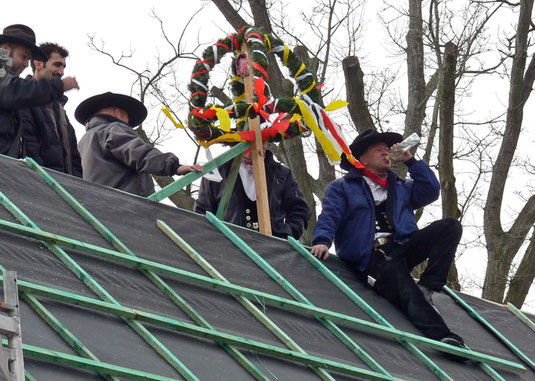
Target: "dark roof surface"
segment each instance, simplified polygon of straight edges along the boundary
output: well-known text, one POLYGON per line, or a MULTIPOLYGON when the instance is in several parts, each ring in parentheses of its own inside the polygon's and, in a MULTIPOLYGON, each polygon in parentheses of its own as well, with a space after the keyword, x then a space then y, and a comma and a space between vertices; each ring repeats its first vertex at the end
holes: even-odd
MULTIPOLYGON (((179 235, 231 283, 289 299, 294 298, 203 216, 150 201, 53 171, 46 171, 138 257, 204 276, 209 275, 156 226, 160 219, 179 235)), ((100 362, 175 379, 184 379, 174 367, 160 355, 119 316, 43 296, 35 296, 47 310, 95 355, 100 362)), ((55 192, 38 174, 23 162, 0 157, 0 191, 42 230, 111 250, 117 250, 55 192)), ((372 322, 371 318, 350 300, 287 242, 230 225, 231 230, 274 268, 315 306, 372 322)), ((141 272, 133 266, 66 248, 65 253, 91 277, 118 305, 187 323, 196 324, 141 272)), ((99 300, 99 296, 71 270, 42 242, 0 229, 0 264, 4 269, 17 271, 20 287, 26 282, 99 300)), ((227 292, 162 275, 161 279, 188 303, 218 331, 282 348, 288 347, 227 292)), ((149 323, 140 323, 199 380, 239 380, 254 379, 251 374, 214 341, 149 323)), ((371 371, 371 369, 315 318, 253 299, 256 306, 308 354, 371 371)), ((506 380, 535 380, 535 373, 490 332, 472 318, 449 295, 435 294, 435 304, 452 330, 460 334, 473 350, 522 364, 528 368, 527 373, 519 374, 495 368, 506 380)), ((396 341, 337 322, 342 330, 393 376, 405 379, 429 380, 436 377, 423 363, 396 341)), ((506 308, 466 295, 460 295, 531 359, 535 359, 534 332, 506 308)), ((72 355, 79 356, 37 313, 24 298, 21 302, 23 343, 72 355)), ((393 306, 357 281, 350 270, 339 260, 332 258, 325 265, 395 327, 410 333, 419 333, 393 306)), ((320 378, 308 365, 234 346, 270 380, 307 380, 320 378)), ((83 380, 102 379, 97 371, 79 369, 24 354, 26 370, 37 380, 83 380)), ((460 363, 447 359, 438 351, 421 346, 421 350, 454 380, 485 380, 490 378, 475 362, 460 363)), ((5 208, 0 206, 0 219, 15 223, 20 222, 5 208)), ((338 380, 360 379, 330 370, 329 375, 338 380)))

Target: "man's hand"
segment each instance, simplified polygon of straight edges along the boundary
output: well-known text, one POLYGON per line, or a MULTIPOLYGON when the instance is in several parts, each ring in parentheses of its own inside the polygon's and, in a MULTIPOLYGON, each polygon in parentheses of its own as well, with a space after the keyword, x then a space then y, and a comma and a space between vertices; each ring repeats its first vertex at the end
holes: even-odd
MULTIPOLYGON (((394 162, 405 162, 412 158, 413 156, 410 151, 411 150, 408 150, 405 152, 400 156, 395 158, 390 155, 389 156, 391 161, 394 162)), ((399 143, 397 143, 390 147, 390 151, 392 151, 395 147, 399 145, 399 143)))
POLYGON ((326 245, 320 244, 312 246, 310 250, 313 255, 319 259, 327 260, 329 256, 329 249, 326 245))
POLYGON ((194 171, 199 172, 203 172, 203 167, 200 165, 196 164, 194 165, 181 165, 177 170, 177 175, 184 175, 186 174, 194 171))
POLYGON ((66 77, 62 79, 63 83, 63 88, 64 92, 68 91, 72 89, 79 89, 79 86, 75 77, 66 77))

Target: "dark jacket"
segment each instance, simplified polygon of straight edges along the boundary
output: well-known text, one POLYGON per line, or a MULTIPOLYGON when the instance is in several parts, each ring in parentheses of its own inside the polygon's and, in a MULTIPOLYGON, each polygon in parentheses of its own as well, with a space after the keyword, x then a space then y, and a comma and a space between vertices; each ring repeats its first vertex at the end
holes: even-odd
MULTIPOLYGON (((313 244, 323 244, 330 247, 334 238, 337 255, 343 259, 357 265, 361 272, 366 268, 372 248, 375 232, 375 207, 373 198, 370 188, 360 173, 357 169, 351 169, 344 177, 336 180, 329 184, 324 196, 321 214, 314 229, 313 238, 313 244)), ((393 221, 394 239, 399 242, 404 242, 418 229, 413 211, 429 204, 438 198, 440 190, 440 185, 434 174, 424 161, 414 161, 408 165, 411 179, 401 179, 393 172, 389 170, 388 179, 388 185, 387 212, 389 221, 393 221)))
POLYGON ((77 146, 77 142, 75 132, 63 108, 68 98, 64 96, 59 100, 55 100, 46 105, 36 106, 21 111, 21 121, 23 138, 27 156, 35 160, 38 164, 54 170, 82 177, 82 171, 81 158, 77 146), (63 129, 56 127, 60 125, 60 113, 62 113, 66 121, 66 126, 70 152, 70 165, 67 165, 67 153, 63 143, 63 129), (47 108, 49 104, 52 109, 55 116, 54 119, 47 108), (70 166, 71 171, 67 170, 70 166))
POLYGON ((6 155, 17 158, 24 156, 24 146, 22 142, 22 137, 20 111, 25 108, 41 105, 49 103, 63 95, 63 82, 59 79, 43 79, 38 81, 22 79, 9 73, 0 80, 0 154, 6 155))
MULTIPOLYGON (((290 236, 298 239, 306 229, 311 215, 310 209, 293 175, 289 169, 274 160, 273 155, 270 151, 266 151, 265 162, 268 197, 272 231, 273 235, 283 238, 290 236)), ((194 211, 204 214, 209 211, 215 214, 223 193, 232 162, 228 162, 219 168, 223 180, 219 183, 202 178, 198 198, 195 203, 194 211)), ((241 226, 247 226, 245 207, 247 197, 242 186, 239 174, 225 215, 224 220, 241 226)))
POLYGON ((177 157, 171 153, 163 153, 143 141, 132 128, 115 118, 105 115, 95 115, 86 124, 86 133, 79 142, 78 147, 82 158, 83 178, 89 181, 119 189, 145 197, 154 193, 154 185, 151 174, 166 176, 175 175, 177 170, 180 165, 177 157))

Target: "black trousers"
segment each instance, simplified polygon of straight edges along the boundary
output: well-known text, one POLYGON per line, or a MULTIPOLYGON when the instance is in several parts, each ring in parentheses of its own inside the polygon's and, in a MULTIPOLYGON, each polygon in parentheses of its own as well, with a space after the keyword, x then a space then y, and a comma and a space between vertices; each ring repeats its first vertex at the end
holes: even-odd
POLYGON ((415 266, 428 259, 428 264, 420 279, 420 284, 434 291, 440 291, 446 283, 449 269, 454 259, 456 249, 462 234, 462 226, 455 218, 447 218, 432 223, 428 226, 414 233, 408 241, 403 244, 388 243, 373 250, 367 267, 363 274, 366 278, 371 277, 375 279, 367 284, 373 283, 373 289, 402 310, 411 322, 415 326, 427 337, 437 340, 453 335, 440 315, 427 301, 418 286, 414 281, 410 273, 415 266))

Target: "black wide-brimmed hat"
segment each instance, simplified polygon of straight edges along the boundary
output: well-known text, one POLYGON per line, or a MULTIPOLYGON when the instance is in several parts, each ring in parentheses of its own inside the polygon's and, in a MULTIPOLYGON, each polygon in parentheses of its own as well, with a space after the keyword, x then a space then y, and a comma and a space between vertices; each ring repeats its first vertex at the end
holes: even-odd
POLYGON ((36 39, 34 31, 29 27, 25 25, 19 24, 16 24, 5 27, 2 34, 0 34, 0 44, 7 43, 11 43, 23 46, 31 50, 32 58, 41 61, 45 61, 48 59, 45 53, 35 45, 36 39))
MULTIPOLYGON (((374 129, 367 129, 356 137, 349 147, 353 156, 358 160, 361 155, 371 146, 380 142, 384 142, 389 147, 397 143, 399 143, 403 140, 403 136, 401 134, 390 132, 379 133, 374 129)), ((343 169, 348 171, 354 167, 349 161, 344 153, 342 156, 340 166, 343 169)))
POLYGON ((144 121, 147 115, 147 109, 141 102, 134 98, 126 95, 109 92, 93 96, 85 100, 79 104, 75 111, 75 117, 77 121, 83 124, 100 110, 104 108, 115 107, 122 109, 128 114, 129 120, 128 126, 135 127, 144 121))

